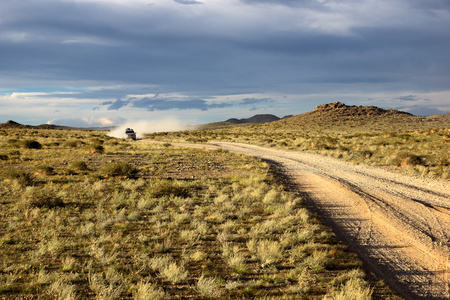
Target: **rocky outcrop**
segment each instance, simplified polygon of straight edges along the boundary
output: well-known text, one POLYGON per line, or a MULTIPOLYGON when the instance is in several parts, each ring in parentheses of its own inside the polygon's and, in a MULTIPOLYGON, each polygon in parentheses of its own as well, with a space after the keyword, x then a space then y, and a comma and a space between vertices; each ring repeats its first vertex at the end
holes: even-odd
POLYGON ((348 107, 348 106, 341 102, 332 102, 334 103, 330 103, 317 106, 314 109, 314 111, 326 111, 341 108, 348 107))
POLYGON ((387 115, 396 114, 404 114, 411 115, 411 114, 403 111, 399 111, 395 109, 385 109, 379 108, 375 106, 349 106, 341 102, 334 102, 317 106, 314 108, 313 112, 317 114, 330 113, 336 113, 340 115, 367 116, 380 115, 389 114, 387 115))
POLYGON ((9 120, 5 123, 0 124, 0 128, 21 128, 26 126, 24 125, 23 125, 12 120, 9 120))

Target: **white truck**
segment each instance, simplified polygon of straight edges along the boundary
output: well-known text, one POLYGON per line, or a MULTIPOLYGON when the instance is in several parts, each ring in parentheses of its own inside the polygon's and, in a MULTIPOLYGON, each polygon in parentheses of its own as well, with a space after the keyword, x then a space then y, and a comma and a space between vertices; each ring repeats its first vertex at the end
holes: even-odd
POLYGON ((127 139, 136 140, 136 133, 133 129, 129 128, 126 128, 125 132, 126 138, 127 139))

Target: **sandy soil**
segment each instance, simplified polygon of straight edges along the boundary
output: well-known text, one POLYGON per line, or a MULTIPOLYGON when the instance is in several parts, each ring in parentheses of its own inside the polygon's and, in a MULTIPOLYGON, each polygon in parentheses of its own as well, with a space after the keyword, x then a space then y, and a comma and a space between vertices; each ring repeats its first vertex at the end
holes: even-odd
POLYGON ((282 167, 295 182, 299 189, 306 197, 310 205, 314 207, 333 228, 338 237, 351 247, 362 259, 366 268, 385 280, 391 287, 406 299, 450 299, 450 262, 450 181, 411 177, 377 168, 344 162, 333 158, 300 152, 278 150, 237 143, 216 143, 215 146, 231 151, 259 157, 277 164, 282 167))

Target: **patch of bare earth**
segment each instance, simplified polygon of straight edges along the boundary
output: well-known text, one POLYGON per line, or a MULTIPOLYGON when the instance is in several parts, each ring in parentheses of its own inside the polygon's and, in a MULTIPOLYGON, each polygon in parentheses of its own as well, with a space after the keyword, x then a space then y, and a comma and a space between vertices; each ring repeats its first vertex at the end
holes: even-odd
POLYGON ((309 202, 334 229, 337 235, 350 246, 361 257, 367 269, 382 278, 395 290, 406 299, 450 299, 449 262, 450 250, 450 184, 448 180, 437 180, 411 177, 377 168, 352 164, 332 158, 302 152, 278 150, 236 143, 217 143, 217 146, 227 150, 253 156, 272 161, 282 167, 295 181, 300 191, 305 194, 309 202))

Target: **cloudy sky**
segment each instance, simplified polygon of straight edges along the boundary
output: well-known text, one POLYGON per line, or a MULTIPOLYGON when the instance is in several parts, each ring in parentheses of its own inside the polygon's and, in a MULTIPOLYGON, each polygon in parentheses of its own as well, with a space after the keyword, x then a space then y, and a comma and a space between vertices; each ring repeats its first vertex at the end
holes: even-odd
POLYGON ((0 0, 0 123, 11 119, 24 124, 50 123, 77 126, 103 126, 122 123, 126 121, 174 119, 190 124, 206 123, 236 117, 249 117, 256 114, 269 113, 281 116, 306 112, 320 104, 338 101, 351 105, 368 105, 405 110, 420 115, 450 112, 450 1, 446 0, 19 0, 0 0))

